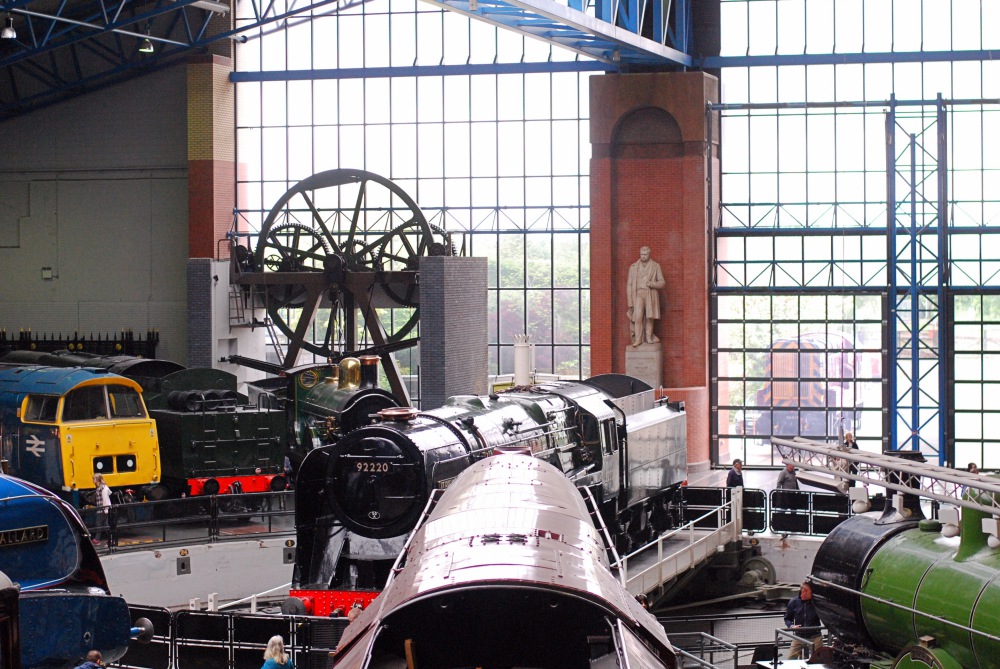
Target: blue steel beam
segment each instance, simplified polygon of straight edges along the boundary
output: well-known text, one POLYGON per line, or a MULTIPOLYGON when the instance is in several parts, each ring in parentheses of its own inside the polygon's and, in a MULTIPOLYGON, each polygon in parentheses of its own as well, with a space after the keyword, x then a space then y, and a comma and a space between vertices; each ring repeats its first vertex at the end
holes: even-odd
MULTIPOLYGON (((592 15, 583 10, 585 6, 578 1, 567 5, 551 0, 424 0, 429 3, 521 34, 557 45, 599 61, 619 67, 624 65, 688 67, 693 65, 693 57, 665 43, 673 33, 665 28, 665 21, 669 16, 670 0, 596 0, 592 15), (655 26, 646 27, 641 21, 649 2, 661 3, 655 26), (659 36, 660 40, 643 37, 643 33, 659 36)), ((685 17, 689 16, 688 0, 677 2, 677 10, 685 17)), ((686 22, 682 34, 686 41, 688 31, 686 22)))
POLYGON ((75 95, 174 64, 191 54, 208 52, 212 44, 221 40, 247 41, 242 33, 304 13, 334 12, 353 4, 347 0, 323 0, 292 5, 293 10, 277 12, 273 3, 262 7, 254 3, 251 21, 241 21, 238 29, 229 29, 230 20, 219 21, 217 12, 192 5, 198 0, 155 0, 151 3, 128 0, 60 0, 56 3, 40 0, 11 0, 0 4, 0 16, 8 14, 14 18, 17 37, 0 41, 0 64, 6 71, 0 82, 0 120, 13 117, 75 95), (147 38, 156 46, 153 54, 140 53, 138 47, 147 38))
POLYGON ((888 328, 888 393, 889 425, 888 444, 891 448, 919 450, 936 456, 938 463, 944 465, 949 457, 949 401, 947 391, 948 354, 943 337, 951 325, 947 310, 947 152, 945 103, 939 94, 934 116, 899 117, 894 100, 890 100, 886 118, 887 204, 887 247, 890 310, 888 328))
POLYGON ((499 74, 521 74, 567 72, 598 72, 613 71, 614 67, 600 62, 588 60, 572 61, 474 64, 369 68, 351 68, 308 70, 291 70, 248 72, 233 72, 230 76, 230 81, 237 82, 292 81, 402 77, 499 74))
POLYGON ((694 67, 708 69, 718 69, 730 67, 762 67, 851 64, 875 64, 939 62, 988 61, 1000 59, 1000 50, 948 50, 942 51, 891 52, 833 53, 727 56, 715 56, 694 59, 694 67))

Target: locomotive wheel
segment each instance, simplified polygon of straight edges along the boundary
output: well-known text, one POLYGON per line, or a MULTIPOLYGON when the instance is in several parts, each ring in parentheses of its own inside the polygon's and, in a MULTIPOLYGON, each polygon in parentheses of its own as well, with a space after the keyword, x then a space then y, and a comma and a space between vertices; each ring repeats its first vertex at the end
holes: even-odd
MULTIPOLYGON (((336 169, 316 174, 296 184, 279 199, 262 224, 260 239, 267 240, 272 229, 290 224, 303 225, 301 218, 311 222, 310 229, 325 242, 327 248, 346 258, 348 268, 355 271, 385 269, 375 262, 381 248, 398 236, 407 235, 408 243, 390 244, 390 248, 397 248, 397 259, 403 259, 404 264, 412 262, 409 257, 446 249, 443 232, 433 230, 416 202, 395 183, 374 173, 352 169, 336 169)), ((258 268, 264 263, 266 249, 262 242, 254 253, 258 268)), ((398 266, 392 269, 406 269, 398 266)))
POLYGON ((762 581, 770 585, 774 585, 777 581, 775 568, 771 562, 765 558, 760 556, 752 556, 744 562, 741 577, 747 575, 748 572, 754 571, 762 581))
MULTIPOLYGON (((436 256, 449 255, 449 247, 443 242, 437 240, 436 235, 442 239, 446 238, 445 232, 436 226, 426 225, 433 233, 429 236, 424 234, 424 227, 413 222, 396 229, 393 235, 387 238, 379 248, 376 260, 376 266, 383 271, 416 271, 419 266, 419 258, 423 256, 436 256)), ((416 307, 417 284, 412 284, 399 291, 389 284, 384 286, 385 293, 401 306, 416 307)))
MULTIPOLYGON (((348 271, 378 271, 416 269, 420 255, 443 255, 449 251, 443 231, 431 226, 415 201, 395 183, 374 173, 351 169, 338 169, 319 173, 297 183, 278 200, 262 224, 258 244, 253 257, 253 265, 263 272, 323 271, 326 257, 333 254, 341 261, 339 266, 348 271)), ((294 340, 296 316, 287 311, 303 306, 307 293, 303 286, 271 286, 266 306, 271 320, 284 335, 294 340)), ((386 293, 401 306, 414 306, 415 312, 387 335, 389 343, 401 340, 413 329, 418 321, 413 290, 387 289, 386 293)), ((302 349, 320 355, 329 355, 334 323, 339 320, 332 315, 328 324, 315 327, 316 334, 325 340, 321 346, 302 341, 302 349)))
MULTIPOLYGON (((277 226, 270 229, 267 234, 262 236, 258 251, 262 264, 257 264, 267 272, 314 272, 323 271, 325 260, 330 251, 326 243, 316 231, 306 226, 294 223, 277 226)), ((306 291, 302 286, 270 286, 267 295, 268 310, 276 310, 287 307, 301 307, 305 299, 306 291)))

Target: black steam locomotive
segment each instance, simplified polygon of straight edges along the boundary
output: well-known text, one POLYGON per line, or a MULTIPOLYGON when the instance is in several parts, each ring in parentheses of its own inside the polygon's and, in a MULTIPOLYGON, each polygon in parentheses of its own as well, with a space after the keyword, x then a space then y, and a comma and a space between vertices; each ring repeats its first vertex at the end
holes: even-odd
POLYGON ((564 475, 595 498, 603 520, 622 551, 641 544, 674 524, 672 497, 686 473, 686 415, 682 404, 655 400, 653 390, 637 379, 620 375, 602 375, 583 382, 562 382, 519 388, 488 396, 456 396, 439 409, 422 412, 400 406, 379 411, 381 422, 348 432, 334 444, 313 449, 304 459, 297 479, 296 508, 298 551, 289 608, 323 616, 360 602, 364 606, 377 595, 408 533, 415 527, 434 488, 446 488, 464 469, 482 458, 504 451, 527 452, 557 467, 564 475))

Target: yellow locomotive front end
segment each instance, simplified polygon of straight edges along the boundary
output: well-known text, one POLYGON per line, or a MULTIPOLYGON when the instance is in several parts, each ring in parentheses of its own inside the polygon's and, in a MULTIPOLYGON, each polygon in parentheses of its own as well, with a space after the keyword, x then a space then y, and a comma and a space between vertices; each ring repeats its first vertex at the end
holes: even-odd
POLYGON ((120 377, 110 377, 95 383, 79 386, 63 397, 60 424, 63 467, 66 489, 72 491, 94 488, 93 475, 100 473, 111 488, 139 488, 160 482, 160 461, 155 421, 149 417, 141 396, 141 387, 133 381, 120 377))
POLYGON ((1 438, 5 458, 10 463, 12 472, 79 504, 80 492, 95 489, 94 475, 100 473, 110 488, 129 488, 140 494, 151 492, 161 481, 161 467, 156 426, 146 409, 141 395, 142 389, 135 381, 100 370, 88 368, 65 369, 31 367, 0 371, 1 438))

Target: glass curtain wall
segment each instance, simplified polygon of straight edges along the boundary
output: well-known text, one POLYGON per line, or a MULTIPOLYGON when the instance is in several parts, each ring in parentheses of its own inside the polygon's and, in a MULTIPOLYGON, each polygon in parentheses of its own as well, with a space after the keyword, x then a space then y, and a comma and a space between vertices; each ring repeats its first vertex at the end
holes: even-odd
POLYGON ((794 55, 797 64, 725 68, 722 72, 721 149, 720 217, 716 224, 716 260, 712 307, 718 324, 713 330, 715 412, 713 424, 720 461, 740 456, 751 465, 775 465, 779 458, 769 442, 771 435, 835 440, 854 430, 861 448, 877 452, 904 442, 944 461, 1000 467, 1000 453, 991 443, 1000 424, 994 390, 1000 382, 997 291, 1000 275, 994 243, 1000 222, 1000 156, 987 148, 1000 137, 1000 68, 982 61, 823 64, 812 55, 919 52, 923 50, 994 49, 1000 40, 993 30, 1000 6, 985 2, 913 0, 734 0, 722 2, 723 56, 794 55), (887 149, 887 115, 894 96, 895 129, 923 151, 913 172, 900 143, 887 149), (937 96, 941 95, 946 113, 944 155, 937 155, 937 96), (920 301, 910 327, 903 316, 912 309, 905 292, 909 284, 920 301), (945 210, 936 207, 938 170, 945 173, 945 210), (945 296, 937 319, 936 297, 945 296), (910 272, 923 263, 931 270, 910 272), (936 246, 943 225, 944 245, 936 246))
MULTIPOLYGON (((489 258, 490 374, 513 373, 513 336, 528 333, 535 344, 537 371, 576 377, 589 374, 589 202, 588 73, 567 72, 464 74, 460 67, 469 65, 548 63, 574 59, 576 55, 413 0, 372 0, 323 15, 303 16, 268 26, 236 49, 238 71, 304 71, 304 79, 237 84, 238 218, 255 232, 274 203, 298 181, 318 172, 339 168, 365 169, 390 179, 416 200, 433 226, 451 233, 457 252, 489 258), (440 65, 459 67, 448 76, 416 76, 396 69, 440 65)), ((419 374, 417 354, 399 354, 406 374, 419 374)))

